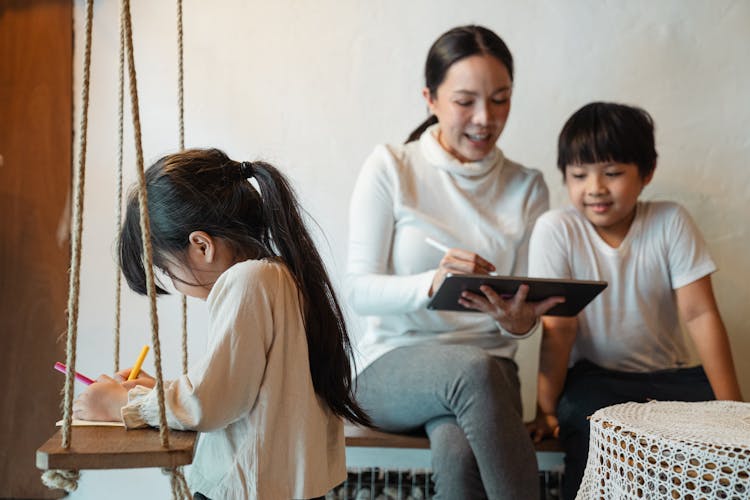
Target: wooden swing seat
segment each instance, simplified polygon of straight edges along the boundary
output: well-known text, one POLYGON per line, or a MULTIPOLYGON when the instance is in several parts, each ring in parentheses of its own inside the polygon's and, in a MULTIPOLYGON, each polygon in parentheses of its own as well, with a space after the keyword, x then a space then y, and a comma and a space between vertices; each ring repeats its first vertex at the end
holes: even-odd
POLYGON ((123 427, 101 426, 73 426, 71 430, 70 449, 62 448, 62 430, 58 431, 36 451, 36 467, 43 470, 122 469, 156 467, 171 468, 191 464, 198 433, 190 431, 169 431, 169 448, 162 447, 158 429, 149 428, 128 430, 123 427))

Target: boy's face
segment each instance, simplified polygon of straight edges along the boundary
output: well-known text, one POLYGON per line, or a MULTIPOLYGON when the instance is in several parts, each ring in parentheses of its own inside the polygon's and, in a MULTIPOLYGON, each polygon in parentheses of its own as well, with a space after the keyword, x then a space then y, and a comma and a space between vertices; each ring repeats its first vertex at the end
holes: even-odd
POLYGON ((568 165, 565 171, 565 182, 571 202, 593 225, 600 236, 613 247, 617 247, 626 236, 635 215, 635 207, 639 196, 643 189, 650 181, 653 174, 649 174, 645 179, 640 176, 637 165, 611 162, 568 165))

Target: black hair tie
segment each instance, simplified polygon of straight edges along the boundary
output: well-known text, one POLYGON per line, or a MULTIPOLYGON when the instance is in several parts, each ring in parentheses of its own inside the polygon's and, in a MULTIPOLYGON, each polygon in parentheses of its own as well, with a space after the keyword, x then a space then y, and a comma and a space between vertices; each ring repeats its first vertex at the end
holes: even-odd
POLYGON ((240 171, 243 179, 249 179, 255 176, 255 170, 252 162, 244 161, 240 163, 240 171))

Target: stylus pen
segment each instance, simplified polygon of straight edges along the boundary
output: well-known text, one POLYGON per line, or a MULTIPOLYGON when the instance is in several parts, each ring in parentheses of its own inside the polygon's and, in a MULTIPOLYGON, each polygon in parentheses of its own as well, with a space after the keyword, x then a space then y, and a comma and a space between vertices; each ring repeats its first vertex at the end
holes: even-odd
POLYGON ((429 245, 445 253, 449 252, 449 247, 429 237, 425 237, 425 242, 429 245))
MULTIPOLYGON (((425 242, 431 246, 445 253, 449 252, 449 248, 444 244, 437 241, 429 237, 425 237, 425 242)), ((498 273, 493 271, 488 273, 491 276, 498 276, 498 273)))

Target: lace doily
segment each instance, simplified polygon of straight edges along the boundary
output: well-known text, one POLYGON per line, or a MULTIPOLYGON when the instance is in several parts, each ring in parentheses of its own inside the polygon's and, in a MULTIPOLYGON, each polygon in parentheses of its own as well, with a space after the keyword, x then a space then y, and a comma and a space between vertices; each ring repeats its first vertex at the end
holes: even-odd
POLYGON ((656 401, 647 403, 628 403, 611 406, 598 411, 590 418, 591 430, 588 460, 583 480, 577 496, 578 500, 601 499, 606 500, 629 499, 681 499, 688 500, 711 499, 750 499, 750 403, 719 401, 693 403, 656 401))

